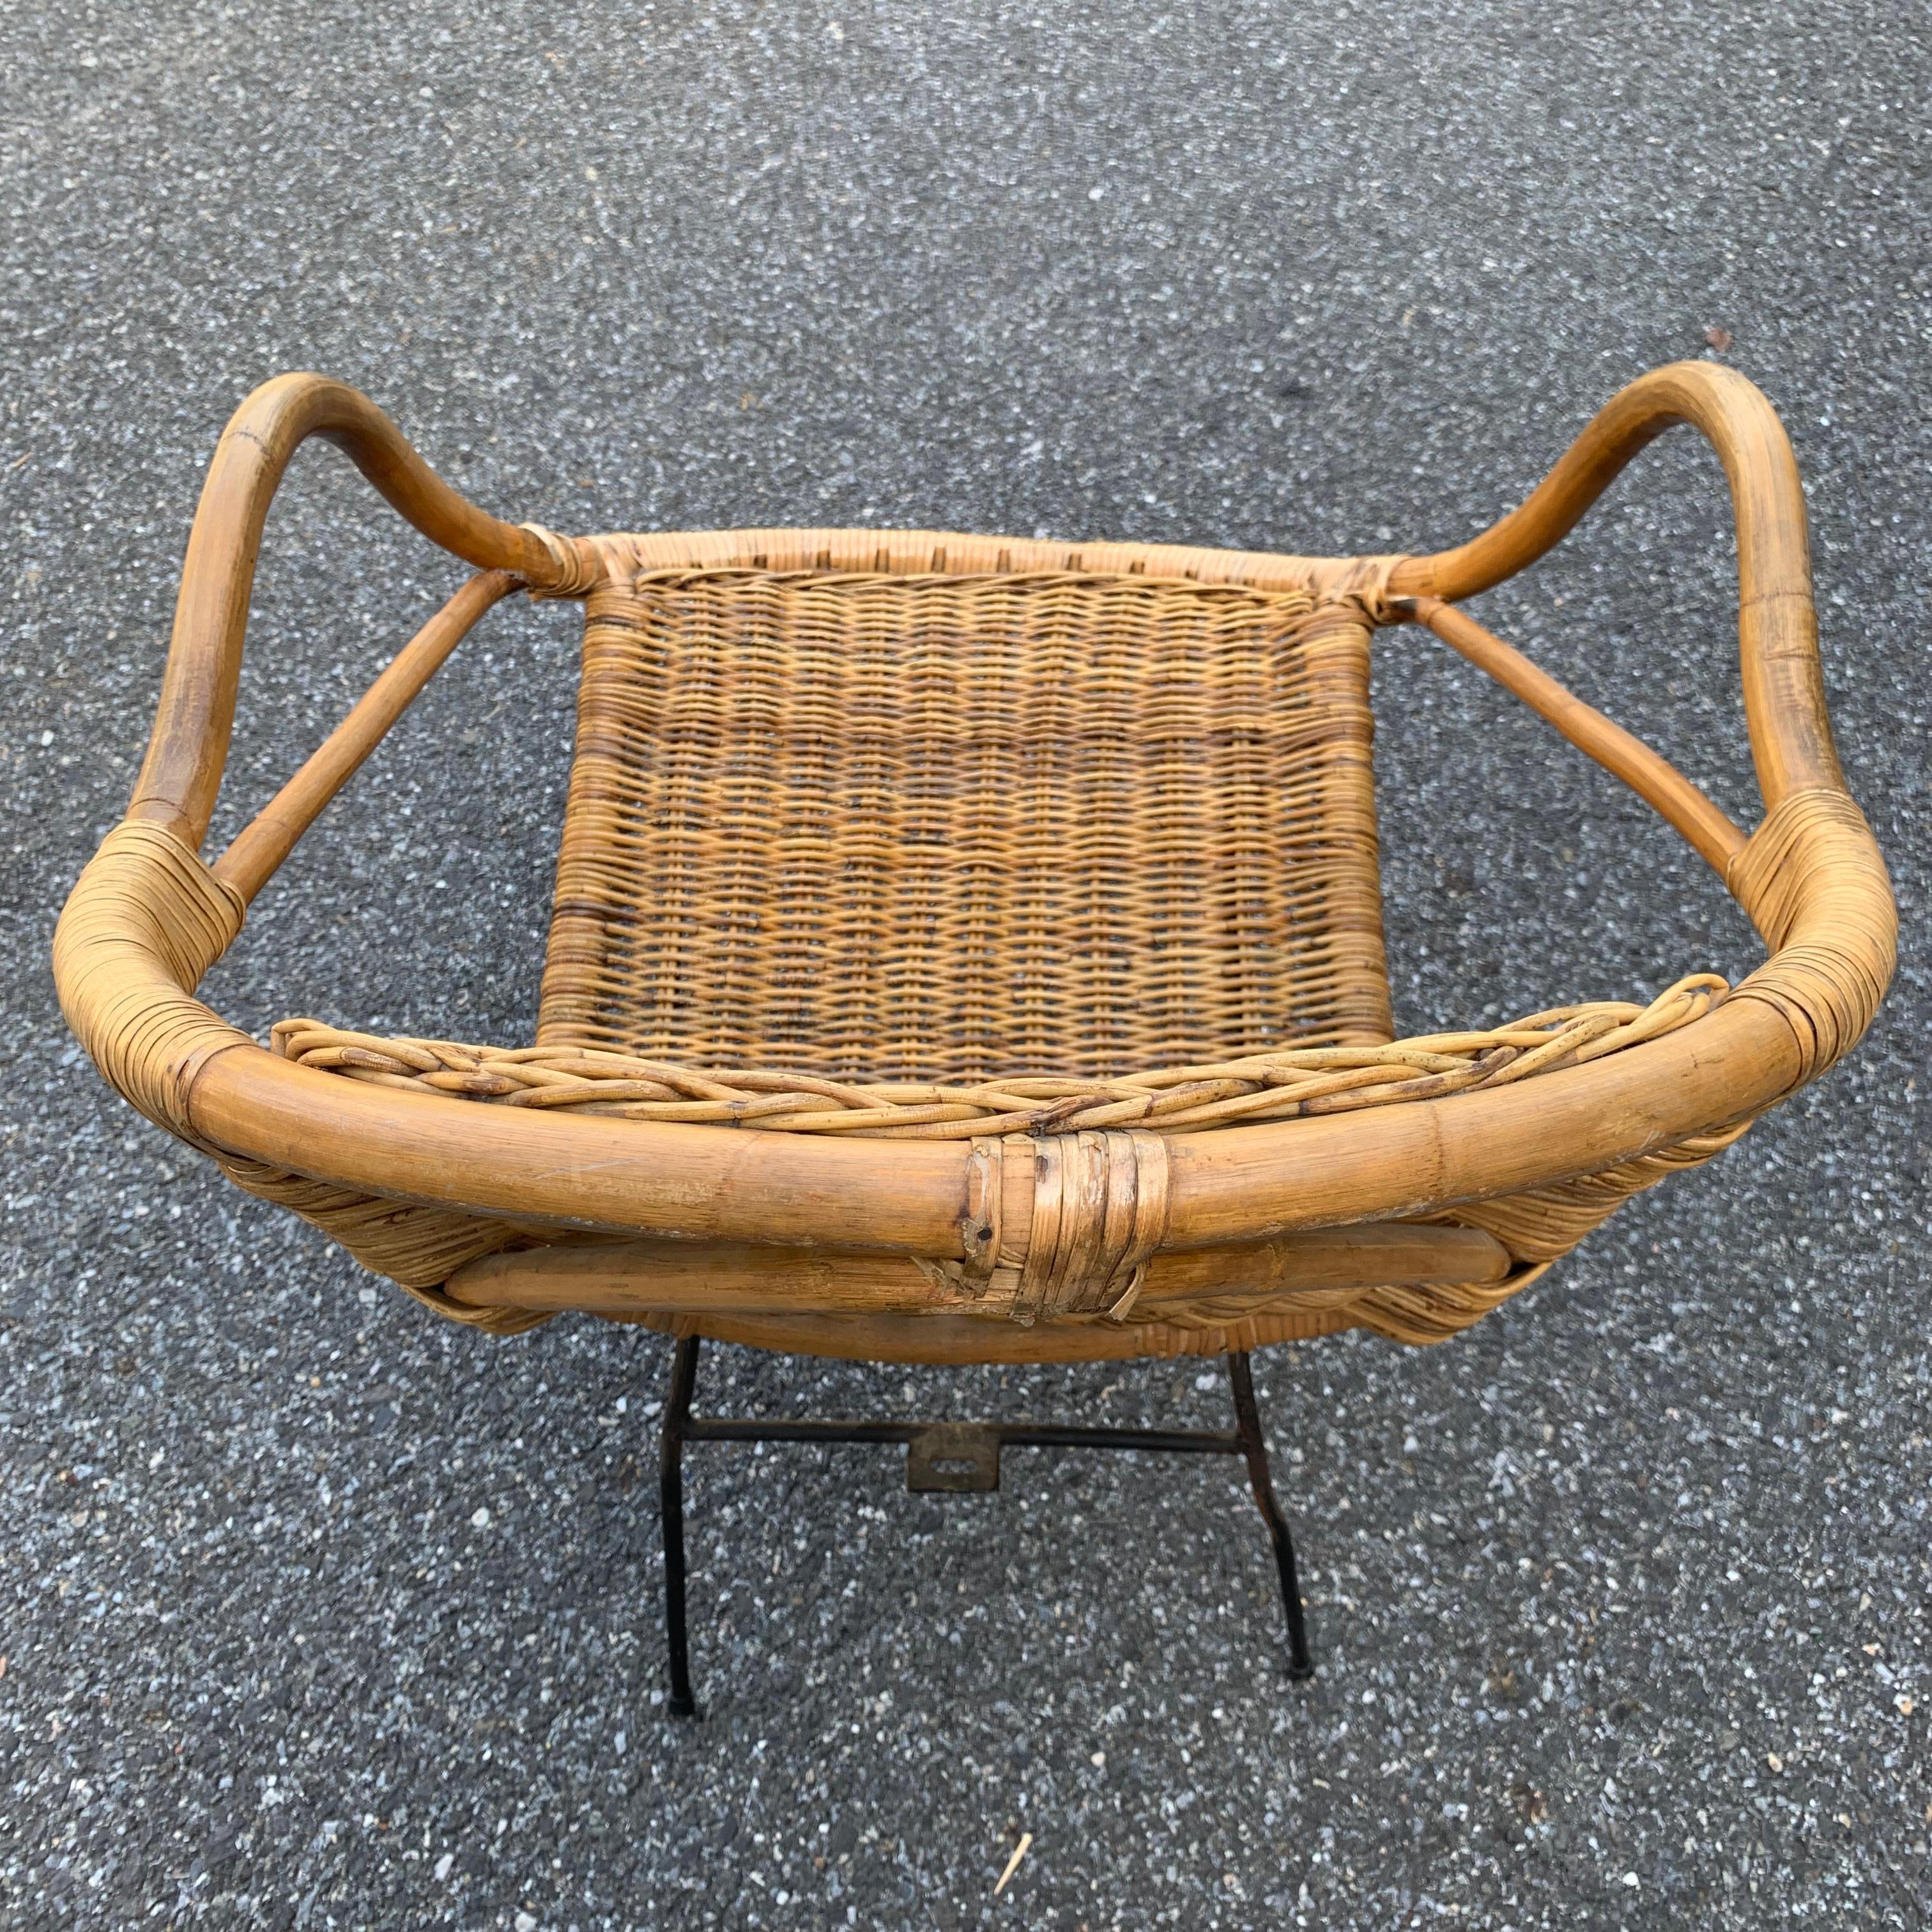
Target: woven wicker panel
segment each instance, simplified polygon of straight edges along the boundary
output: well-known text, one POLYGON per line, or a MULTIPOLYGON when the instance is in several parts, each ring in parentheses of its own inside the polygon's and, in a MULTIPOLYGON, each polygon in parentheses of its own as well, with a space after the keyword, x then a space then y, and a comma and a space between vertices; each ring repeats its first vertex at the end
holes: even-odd
POLYGON ((1381 932, 1364 625, 1304 595, 1135 577, 1051 574, 933 577, 719 569, 659 572, 593 592, 589 603, 577 742, 538 1036, 713 1066, 769 1066, 844 1077, 958 1079, 1035 1072, 1101 1076, 1297 1041, 1383 1042, 1391 1036, 1381 932))

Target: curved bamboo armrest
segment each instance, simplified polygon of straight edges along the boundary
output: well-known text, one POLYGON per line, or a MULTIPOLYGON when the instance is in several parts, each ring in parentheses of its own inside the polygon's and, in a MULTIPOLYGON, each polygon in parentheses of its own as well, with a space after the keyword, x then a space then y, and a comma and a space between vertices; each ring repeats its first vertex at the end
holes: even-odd
POLYGON ((1765 806, 1772 810, 1790 793, 1816 788, 1844 791, 1844 780, 1832 740, 1820 664, 1803 490, 1788 437, 1770 403, 1748 379, 1718 364, 1694 362, 1669 365, 1634 380, 1606 404, 1524 503, 1475 538, 1449 551, 1404 559, 1390 572, 1390 598, 1434 598, 1451 603, 1494 586, 1536 561, 1567 536, 1634 455, 1667 429, 1682 423, 1696 426, 1720 458, 1732 500, 1738 548, 1740 644, 1748 726, 1765 806))
POLYGON ((1390 592, 1460 650, 1490 670, 1656 806, 1719 871, 1772 950, 1772 957, 1734 992, 1780 1012, 1797 1048, 1797 1068, 1788 1083, 1736 1109, 1738 1118, 1815 1077, 1852 1046, 1870 1024, 1895 966, 1897 914, 1882 859, 1846 783, 1832 735, 1818 650, 1803 489, 1788 436, 1767 398, 1747 378, 1714 364, 1687 362, 1640 377, 1606 404, 1524 504, 1472 542, 1450 551, 1406 560, 1392 572, 1390 592), (1749 840, 1673 768, 1565 692, 1445 602, 1490 587, 1544 554, 1574 527, 1630 458, 1666 429, 1681 423, 1696 427, 1720 458, 1732 497, 1737 538, 1739 638, 1746 721, 1766 815, 1749 840))
POLYGON ((1391 604, 1437 627, 1646 796, 1718 867, 1770 946, 1772 956, 1698 1024, 1591 1065, 1552 1072, 1510 1094, 1477 1094, 1335 1120, 1238 1130, 1176 1142, 1172 1150, 1170 1245, 1204 1245, 1325 1221, 1346 1222, 1490 1196, 1587 1172, 1752 1117, 1817 1075, 1852 1046, 1871 1022, 1895 964, 1897 915, 1882 856, 1847 788, 1832 740, 1819 658, 1802 488, 1788 438, 1770 404, 1748 380, 1714 364, 1683 362, 1638 378, 1605 405, 1525 503, 1467 544, 1396 563, 1387 585, 1391 604), (1748 841, 1694 788, 1596 713, 1565 715, 1563 694, 1520 659, 1505 668, 1487 648, 1508 649, 1442 605, 1493 586, 1536 560, 1569 533, 1628 461, 1657 436, 1678 423, 1694 425, 1720 456, 1732 500, 1738 548, 1740 645, 1747 724, 1767 815, 1748 841))
POLYGON ((339 446, 390 504, 427 538, 480 569, 504 572, 535 589, 566 592, 581 587, 582 560, 567 544, 543 531, 503 523, 471 504, 433 472, 387 416, 358 391, 316 374, 292 373, 257 388, 231 418, 211 461, 190 538, 155 723, 127 817, 164 826, 199 848, 218 796, 232 732, 243 644, 260 542, 270 502, 293 452, 311 436, 339 446))
POLYGON ((1509 1094, 1478 1094, 1331 1120, 1240 1130, 1177 1142, 1172 1151, 1170 1245, 1258 1238, 1321 1219, 1340 1222, 1483 1198, 1591 1172, 1759 1114, 1849 1052, 1870 1023, 1896 964, 1897 913, 1881 854, 1845 782, 1832 736, 1820 663, 1802 490, 1789 440, 1767 399, 1744 377, 1714 364, 1684 362, 1639 378, 1606 404, 1523 505, 1463 546, 1396 562, 1387 587, 1394 610, 1430 622, 1654 804, 1719 870, 1770 947, 1772 956, 1698 1024, 1592 1065, 1553 1072, 1509 1094), (1700 430, 1721 459, 1732 501, 1738 542, 1740 645, 1747 724, 1767 815, 1748 839, 1672 768, 1555 685, 1447 604, 1493 586, 1536 560, 1567 536, 1631 458, 1666 428, 1687 422, 1700 430))

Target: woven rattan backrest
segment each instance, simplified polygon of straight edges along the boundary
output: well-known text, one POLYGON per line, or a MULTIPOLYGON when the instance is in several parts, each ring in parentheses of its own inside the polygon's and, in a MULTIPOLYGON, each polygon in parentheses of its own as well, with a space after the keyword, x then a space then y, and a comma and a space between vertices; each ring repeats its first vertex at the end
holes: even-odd
POLYGON ((777 1065, 838 1077, 956 1079, 1035 1072, 1101 1075, 1300 1042, 1378 1042, 1390 1036, 1376 867, 1365 626, 1301 594, 1141 577, 1066 573, 925 576, 727 569, 652 572, 595 591, 589 604, 576 751, 538 1036, 715 1066, 777 1065))

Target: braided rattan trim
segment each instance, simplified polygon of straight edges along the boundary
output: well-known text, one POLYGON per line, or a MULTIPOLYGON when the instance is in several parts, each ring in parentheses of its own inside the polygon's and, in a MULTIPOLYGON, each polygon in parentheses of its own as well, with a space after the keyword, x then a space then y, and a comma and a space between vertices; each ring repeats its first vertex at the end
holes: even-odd
MULTIPOLYGON (((1028 1115, 1043 1137, 986 1132, 986 1116, 923 1124, 914 1131, 973 1136, 964 1263, 920 1263, 952 1287, 984 1298, 986 1321, 1055 1331, 1100 1322, 1134 1341, 1124 1349, 1092 1337, 1027 1347, 1024 1356, 1191 1353, 1208 1335, 1318 1334, 1359 1326, 1411 1346, 1434 1342, 1462 1330, 1520 1290, 1633 1194, 1729 1145, 1742 1126, 1568 1182, 1437 1216, 1494 1233, 1520 1264, 1502 1283, 1360 1289, 1288 1288, 1271 1297, 1215 1297, 1162 1306, 1158 1322, 1135 1322, 1132 1312, 1144 1265, 1166 1232, 1168 1162, 1161 1132, 1197 1131, 1233 1120, 1400 1102, 1525 1078, 1624 1049, 1690 1023, 1724 994, 1724 981, 1701 974, 1681 981, 1646 1006, 1607 1001, 1534 1015, 1512 1028, 1426 1038, 1375 1049, 1304 1049, 1240 1069, 1244 1094, 1202 1103, 1194 1081, 1165 1088, 1156 1076, 1134 1092, 1144 1126, 1132 1130, 1082 1129, 1080 1094, 1065 1095, 1028 1115), (1270 1112, 1228 1112, 1233 1100, 1265 1097, 1270 1112), (1182 1104, 1156 1113, 1169 1094, 1182 1104)), ((880 1114, 930 1110, 921 1092, 785 1082, 758 1093, 754 1076, 708 1076, 608 1055, 529 1048, 497 1054, 446 1042, 386 1040, 291 1021, 274 1029, 274 1049, 300 1064, 346 1077, 510 1106, 569 1105, 634 1117, 689 1118, 693 1092, 710 1120, 822 1132, 842 1114, 874 1136, 880 1114)), ((292 1208, 430 1307, 494 1333, 514 1334, 548 1318, 538 1310, 464 1308, 439 1291, 451 1271, 480 1256, 544 1238, 511 1224, 349 1194, 256 1164, 224 1159, 224 1167, 248 1190, 292 1208)), ((1003 1348, 941 1324, 922 1346, 912 1325, 890 1352, 938 1359, 1001 1358, 1003 1348)), ((1085 1096, 1090 1115, 1116 1112, 1121 1082, 1085 1096)), ((851 1345, 875 1353, 898 1318, 880 1318, 851 1345)), ((808 1317, 775 1312, 772 1334, 810 1331, 808 1317)), ((709 1328, 754 1341, 758 1323, 709 1328)), ((999 1093, 968 1104, 1010 1107, 1016 1096, 999 1093)))
POLYGON ((1144 577, 1049 572, 944 577, 721 569, 662 572, 600 586, 590 596, 578 734, 537 1040, 690 1064, 812 1066, 832 1078, 978 1081, 1004 1069, 1076 1076, 1288 1044, 1380 1043, 1391 1033, 1381 929, 1365 621, 1341 603, 1317 609, 1308 595, 1144 577))
POLYGON ((272 1050, 299 1064, 355 1078, 514 1107, 566 1107, 634 1118, 880 1138, 964 1138, 1134 1127, 1174 1134, 1394 1104, 1510 1083, 1552 1069, 1588 1061, 1672 1031, 1704 1015, 1726 990, 1720 976, 1699 974, 1680 980, 1648 1004, 1599 1001, 1533 1014, 1509 1027, 1420 1036, 1381 1046, 1297 1048, 1215 1064, 1170 1067, 1106 1081, 1021 1078, 973 1085, 841 1082, 794 1072, 736 1069, 705 1071, 591 1048, 558 1046, 502 1048, 356 1033, 308 1019, 283 1020, 272 1030, 272 1050))

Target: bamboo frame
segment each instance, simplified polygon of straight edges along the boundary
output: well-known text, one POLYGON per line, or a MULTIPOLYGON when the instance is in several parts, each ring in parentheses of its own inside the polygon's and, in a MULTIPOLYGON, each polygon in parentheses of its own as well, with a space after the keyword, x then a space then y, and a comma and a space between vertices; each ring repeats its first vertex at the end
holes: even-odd
MULTIPOLYGON (((674 1315, 759 1315, 790 1295, 806 1294, 818 1312, 879 1315, 989 1313, 982 1295, 969 1294, 937 1270, 927 1272, 902 1256, 756 1246, 662 1242, 557 1245, 496 1254, 469 1264, 452 1275, 445 1292, 464 1306, 674 1315)), ((1503 1244, 1480 1231, 1457 1227, 1392 1223, 1305 1232, 1236 1249, 1158 1254, 1149 1262, 1134 1310, 1150 1318, 1208 1297, 1265 1298, 1285 1286, 1338 1294, 1384 1286, 1495 1286, 1506 1279, 1514 1264, 1503 1244)))
POLYGON ((1748 836, 1700 790, 1658 754, 1574 694, 1467 614, 1434 597, 1406 599, 1402 607, 1491 678, 1555 726, 1566 739, 1638 794, 1724 878, 1731 862, 1748 842, 1748 836))
POLYGON ((1607 404, 1524 504, 1471 542, 1432 556, 1327 560, 1122 544, 1077 547, 934 532, 764 532, 573 540, 490 518, 442 483, 366 398, 318 376, 283 376, 248 399, 217 448, 190 538, 155 728, 124 826, 76 890, 56 944, 56 976, 75 1030, 136 1102, 196 1144, 356 1192, 560 1230, 973 1261, 974 1154, 958 1142, 865 1141, 484 1108, 422 1092, 395 1093, 292 1066, 226 1026, 190 996, 195 980, 238 926, 242 909, 478 616, 513 588, 576 596, 614 568, 679 560, 773 568, 1113 570, 1302 590, 1376 620, 1425 622, 1640 792, 1725 877, 1772 944, 1772 961, 1696 1024, 1611 1056, 1508 1087, 1177 1138, 1167 1150, 1161 1255, 1216 1251, 1316 1228, 1422 1214, 1596 1174, 1759 1113, 1846 1050, 1868 1022, 1890 974, 1896 921, 1881 859, 1846 789, 1824 706, 1802 491, 1788 440, 1764 397, 1732 371, 1692 362, 1641 377, 1607 404), (1768 818, 1749 839, 1679 773, 1449 604, 1521 571, 1564 538, 1638 449, 1676 423, 1694 425, 1721 459, 1736 512, 1745 717, 1768 818), (312 434, 335 442, 412 525, 481 571, 417 636, 328 740, 200 880, 182 879, 205 834, 226 761, 256 556, 270 499, 296 448, 312 434), (144 827, 184 855, 165 864, 130 830, 144 827))

